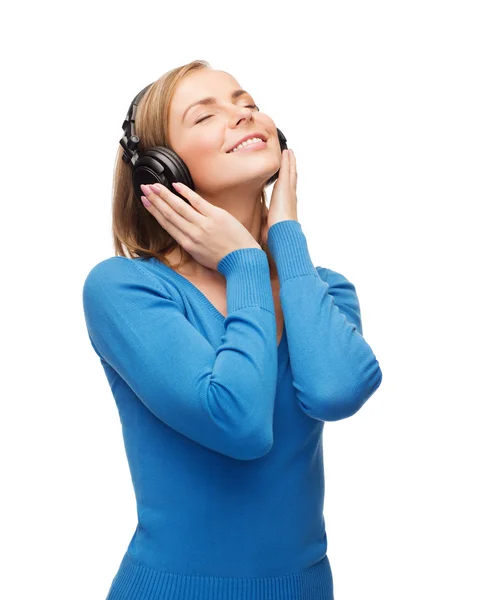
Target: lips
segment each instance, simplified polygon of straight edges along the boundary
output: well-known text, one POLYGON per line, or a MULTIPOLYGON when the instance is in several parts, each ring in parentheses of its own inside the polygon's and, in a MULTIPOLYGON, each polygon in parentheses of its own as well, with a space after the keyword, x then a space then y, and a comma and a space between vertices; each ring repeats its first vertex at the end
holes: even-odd
POLYGON ((236 147, 240 144, 252 138, 259 138, 266 143, 267 139, 264 134, 263 134, 259 132, 254 132, 256 133, 252 133, 245 136, 233 145, 227 152, 228 153, 229 153, 236 147))

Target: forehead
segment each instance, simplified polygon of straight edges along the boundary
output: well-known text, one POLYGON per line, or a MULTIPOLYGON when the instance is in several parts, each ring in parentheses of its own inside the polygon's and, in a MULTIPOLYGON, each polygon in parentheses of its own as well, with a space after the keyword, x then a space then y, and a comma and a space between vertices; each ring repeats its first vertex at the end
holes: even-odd
POLYGON ((236 79, 226 72, 222 71, 207 69, 203 69, 188 74, 178 85, 174 93, 171 103, 170 111, 173 116, 180 118, 188 106, 206 96, 216 96, 218 99, 222 97, 227 99, 230 92, 240 87, 236 79))

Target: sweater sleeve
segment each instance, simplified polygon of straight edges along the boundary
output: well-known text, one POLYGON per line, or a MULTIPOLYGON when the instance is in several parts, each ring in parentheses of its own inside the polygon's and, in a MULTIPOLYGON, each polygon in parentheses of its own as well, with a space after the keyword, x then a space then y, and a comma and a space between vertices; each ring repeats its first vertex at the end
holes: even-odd
POLYGON ((276 325, 269 267, 265 252, 257 248, 246 248, 231 252, 220 261, 218 268, 227 280, 227 315, 220 345, 215 349, 209 342, 186 318, 179 302, 172 298, 169 285, 127 257, 111 257, 92 267, 83 285, 83 308, 90 341, 99 358, 111 366, 155 416, 180 433, 213 450, 236 459, 247 460, 258 458, 270 451, 273 441, 273 412, 277 378, 276 325))
POLYGON ((340 420, 355 414, 378 388, 382 379, 382 373, 378 362, 371 348, 363 336, 359 302, 354 285, 339 273, 322 267, 315 268, 310 258, 305 237, 299 222, 294 220, 285 220, 275 224, 268 230, 268 245, 277 265, 280 287, 280 297, 287 334, 293 383, 300 408, 309 416, 317 420, 330 421, 340 420))

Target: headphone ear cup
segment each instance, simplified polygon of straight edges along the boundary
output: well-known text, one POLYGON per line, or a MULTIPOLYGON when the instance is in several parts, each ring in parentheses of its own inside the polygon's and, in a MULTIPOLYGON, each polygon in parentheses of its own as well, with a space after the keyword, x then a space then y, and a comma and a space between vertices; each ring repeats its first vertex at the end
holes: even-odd
POLYGON ((132 180, 134 192, 138 198, 142 195, 140 184, 146 184, 159 183, 184 200, 189 203, 189 201, 178 193, 172 185, 175 182, 181 182, 192 190, 195 190, 194 183, 187 167, 183 160, 174 151, 167 147, 163 146, 155 146, 140 153, 132 169, 132 180))
MULTIPOLYGON (((287 140, 286 138, 279 128, 277 128, 277 130, 281 151, 281 160, 282 158, 282 152, 289 147, 287 145, 287 140)), ((274 183, 278 178, 280 169, 267 181, 266 186, 267 187, 274 183)))
POLYGON ((190 204, 188 200, 182 196, 173 188, 172 183, 181 182, 195 192, 195 186, 189 171, 183 160, 172 150, 165 146, 156 146, 140 152, 138 151, 139 138, 136 134, 135 123, 137 107, 141 99, 153 82, 140 91, 132 101, 122 125, 124 133, 119 142, 123 149, 122 160, 130 165, 131 171, 133 190, 138 199, 142 194, 141 185, 146 184, 159 183, 190 204))

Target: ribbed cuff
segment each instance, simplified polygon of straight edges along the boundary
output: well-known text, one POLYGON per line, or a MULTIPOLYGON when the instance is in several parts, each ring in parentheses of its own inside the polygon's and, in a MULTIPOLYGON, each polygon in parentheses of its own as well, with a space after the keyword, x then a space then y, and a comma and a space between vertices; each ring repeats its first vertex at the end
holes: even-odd
POLYGON ((294 277, 305 275, 314 275, 319 277, 318 273, 313 264, 310 257, 305 236, 302 230, 301 224, 295 220, 285 220, 274 224, 269 228, 267 242, 270 251, 276 263, 280 283, 294 277))
POLYGON ((229 253, 221 259, 216 269, 226 277, 227 289, 227 308, 229 312, 252 306, 258 306, 267 310, 275 315, 269 266, 266 253, 262 249, 256 248, 241 248, 229 253))

